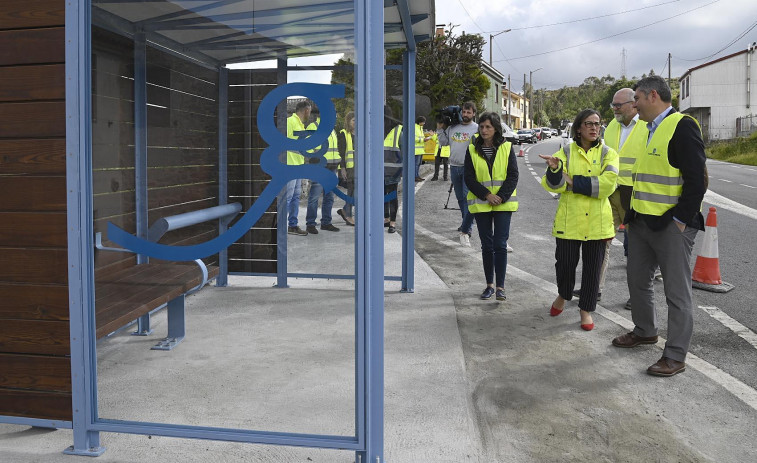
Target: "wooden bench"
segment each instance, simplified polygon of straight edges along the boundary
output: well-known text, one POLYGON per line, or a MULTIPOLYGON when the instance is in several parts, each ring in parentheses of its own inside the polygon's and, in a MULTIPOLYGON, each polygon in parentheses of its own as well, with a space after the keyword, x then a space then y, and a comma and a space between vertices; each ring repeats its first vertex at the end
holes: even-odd
MULTIPOLYGON (((152 333, 149 323, 151 313, 166 305, 168 323, 167 336, 151 349, 158 350, 171 350, 185 338, 185 296, 197 291, 218 275, 219 269, 212 265, 209 270, 202 260, 198 259, 191 263, 178 262, 174 263, 150 263, 140 264, 106 273, 99 272, 96 278, 95 309, 96 338, 101 339, 135 320, 139 320, 139 329, 133 334, 145 336, 152 333)), ((241 203, 228 204, 159 219, 148 230, 148 241, 157 242, 166 232, 204 222, 217 219, 227 224, 241 211, 241 203)), ((107 247, 102 244, 102 236, 97 232, 95 246, 99 251, 132 252, 126 249, 107 247)))

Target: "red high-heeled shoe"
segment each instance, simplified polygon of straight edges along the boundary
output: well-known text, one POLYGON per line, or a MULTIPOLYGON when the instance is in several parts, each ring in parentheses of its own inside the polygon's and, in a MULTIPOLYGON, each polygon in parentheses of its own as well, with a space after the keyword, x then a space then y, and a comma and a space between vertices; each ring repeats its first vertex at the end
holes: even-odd
POLYGON ((581 324, 580 326, 583 330, 588 331, 589 331, 593 330, 594 326, 595 326, 593 322, 589 324, 581 324))
POLYGON ((553 305, 552 304, 550 311, 550 316, 554 316, 553 317, 560 315, 563 311, 563 309, 558 309, 553 305))

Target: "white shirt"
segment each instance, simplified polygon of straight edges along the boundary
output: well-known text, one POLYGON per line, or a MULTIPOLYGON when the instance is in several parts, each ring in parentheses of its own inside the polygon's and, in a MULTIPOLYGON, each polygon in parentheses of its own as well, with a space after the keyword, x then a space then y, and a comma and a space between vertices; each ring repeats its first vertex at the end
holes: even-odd
POLYGON ((620 133, 620 137, 618 149, 622 148, 628 136, 629 136, 639 119, 639 115, 637 113, 632 120, 631 120, 627 126, 620 122, 620 126, 621 128, 620 133))

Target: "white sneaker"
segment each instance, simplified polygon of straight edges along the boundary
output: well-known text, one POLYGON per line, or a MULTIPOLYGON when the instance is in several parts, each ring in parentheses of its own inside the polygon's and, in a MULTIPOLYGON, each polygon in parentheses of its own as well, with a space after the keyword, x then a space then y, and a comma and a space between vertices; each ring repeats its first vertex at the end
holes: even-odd
POLYGON ((513 252, 513 248, 509 245, 509 242, 506 246, 506 249, 508 253, 512 253, 513 252))
POLYGON ((460 233, 459 239, 462 246, 466 246, 469 247, 471 246, 470 241, 468 234, 464 233, 460 233))

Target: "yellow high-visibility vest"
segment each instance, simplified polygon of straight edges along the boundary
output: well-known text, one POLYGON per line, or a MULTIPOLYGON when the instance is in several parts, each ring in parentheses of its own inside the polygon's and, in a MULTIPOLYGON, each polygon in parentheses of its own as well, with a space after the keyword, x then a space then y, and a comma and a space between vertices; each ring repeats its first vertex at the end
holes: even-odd
MULTIPOLYGON (((299 139, 300 137, 294 133, 305 131, 305 127, 298 115, 294 112, 287 120, 287 137, 293 139, 299 139)), ((296 151, 287 151, 287 165, 301 165, 305 163, 303 155, 296 151)))
POLYGON ((415 156, 422 156, 425 151, 424 141, 425 143, 425 135, 422 126, 418 124, 415 124, 415 156))
POLYGON ((604 134, 604 140, 605 144, 616 151, 619 156, 619 170, 617 184, 619 185, 632 186, 632 171, 636 160, 646 149, 646 145, 649 133, 645 122, 638 120, 621 148, 619 149, 621 130, 621 125, 617 120, 613 119, 607 127, 604 134))
MULTIPOLYGON (((506 178, 509 158, 511 147, 511 142, 504 142, 497 149, 491 174, 490 175, 488 163, 481 153, 480 155, 473 144, 469 145, 470 156, 473 163, 477 181, 487 188, 493 195, 498 192, 506 178)), ((482 200, 475 195, 469 190, 467 196, 467 201, 469 212, 474 213, 497 211, 518 211, 517 188, 512 194, 508 200, 498 205, 492 205, 486 200, 482 200)))
POLYGON ((631 208, 638 213, 657 216, 661 216, 677 204, 682 191, 683 179, 680 170, 670 165, 668 157, 668 146, 678 124, 685 117, 692 117, 679 112, 675 112, 665 117, 655 131, 644 152, 637 160, 634 168, 633 179, 633 194, 631 198, 631 208))
POLYGON ((354 168, 354 153, 353 140, 351 132, 347 131, 345 128, 340 131, 344 135, 346 143, 345 156, 345 164, 348 169, 354 168))
MULTIPOLYGON (((341 159, 341 157, 338 151, 338 144, 336 132, 332 130, 328 138, 328 148, 324 156, 327 161, 327 166, 332 167, 338 165, 341 159)), ((320 117, 315 122, 311 123, 307 128, 308 131, 313 131, 317 130, 320 123, 320 117)), ((321 146, 315 148, 312 152, 316 152, 320 150, 321 146)))

